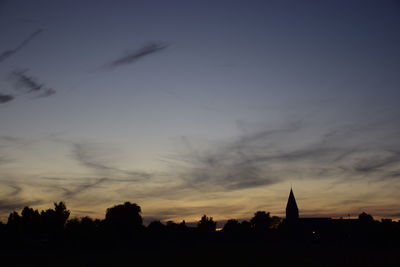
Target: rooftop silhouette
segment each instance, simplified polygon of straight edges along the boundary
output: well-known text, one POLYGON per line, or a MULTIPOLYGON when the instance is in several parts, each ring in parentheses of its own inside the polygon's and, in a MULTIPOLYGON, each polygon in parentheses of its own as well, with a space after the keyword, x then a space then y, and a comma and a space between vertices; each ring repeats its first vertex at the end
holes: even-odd
POLYGON ((298 219, 299 217, 299 212, 298 208, 294 195, 292 188, 291 187, 286 209, 286 220, 293 221, 298 219))

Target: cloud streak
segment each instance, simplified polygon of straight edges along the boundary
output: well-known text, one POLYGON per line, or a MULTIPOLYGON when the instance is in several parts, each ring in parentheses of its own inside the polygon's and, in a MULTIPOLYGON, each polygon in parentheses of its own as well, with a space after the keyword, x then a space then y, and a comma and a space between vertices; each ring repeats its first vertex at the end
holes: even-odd
MULTIPOLYGON (((120 168, 113 163, 113 151, 99 143, 79 142, 66 142, 70 146, 72 159, 94 173, 87 175, 72 175, 66 178, 39 178, 23 180, 26 186, 40 190, 54 197, 68 200, 75 204, 84 202, 87 207, 94 205, 103 205, 124 199, 134 198, 145 203, 155 203, 155 201, 179 202, 183 201, 204 207, 210 206, 210 210, 216 211, 215 202, 225 198, 240 196, 240 190, 249 190, 268 187, 282 182, 311 179, 325 181, 331 186, 357 182, 375 183, 378 187, 400 178, 400 144, 398 140, 399 123, 397 119, 382 122, 358 124, 315 130, 316 126, 299 121, 274 128, 262 128, 257 131, 246 131, 240 136, 210 143, 199 142, 189 137, 182 137, 179 141, 181 150, 162 158, 169 168, 163 173, 150 173, 120 168), (314 133, 311 139, 307 137, 310 132, 314 133)), ((163 210, 154 208, 154 215, 158 214, 162 218, 170 218, 185 210, 163 210)), ((16 196, 21 196, 20 184, 15 182, 15 187, 9 187, 7 192, 17 192, 16 196)), ((18 139, 6 136, 3 141, 18 143, 18 139)), ((368 199, 364 195, 354 199, 368 199)), ((244 205, 233 204, 238 209, 244 205)), ((375 199, 377 195, 371 195, 370 199, 375 199)), ((191 216, 190 207, 187 216, 191 216)), ((4 198, 9 201, 10 195, 4 198)), ((379 193, 374 191, 370 194, 379 193)))
POLYGON ((79 184, 72 189, 64 187, 64 186, 60 188, 64 191, 63 197, 66 198, 71 198, 79 194, 89 190, 95 188, 99 185, 105 182, 110 179, 104 178, 99 178, 101 179, 96 179, 92 182, 84 182, 79 184))
POLYGON ((0 104, 3 104, 14 100, 16 98, 12 95, 8 94, 1 94, 0 92, 0 104))
POLYGON ((26 69, 24 70, 15 70, 11 73, 11 77, 15 79, 15 87, 18 89, 23 91, 23 93, 28 94, 32 94, 32 93, 36 94, 36 98, 44 97, 48 97, 56 93, 54 89, 47 87, 42 83, 39 83, 36 78, 27 74, 28 70, 26 69))
POLYGON ((93 170, 101 176, 116 176, 121 177, 121 176, 129 178, 132 182, 145 180, 151 178, 151 174, 146 172, 125 170, 112 166, 104 161, 99 159, 100 157, 104 156, 105 151, 99 152, 97 148, 93 144, 83 143, 76 143, 72 145, 72 157, 80 163, 81 165, 93 170))
POLYGON ((12 198, 14 199, 1 199, 0 202, 0 212, 9 212, 21 209, 26 206, 36 205, 41 204, 44 202, 40 200, 38 200, 30 201, 18 199, 12 198))
POLYGON ((165 160, 172 166, 178 166, 184 170, 180 175, 186 185, 201 191, 232 191, 269 185, 287 180, 303 179, 308 177, 322 179, 338 179, 344 181, 367 179, 378 181, 382 179, 395 179, 400 178, 400 143, 396 137, 398 130, 398 120, 375 123, 372 128, 370 124, 351 126, 330 130, 325 129, 322 133, 307 141, 306 137, 310 129, 300 122, 276 129, 267 129, 248 134, 238 138, 205 147, 193 145, 187 137, 181 138, 181 146, 185 152, 167 156, 165 160), (300 138, 305 138, 305 142, 298 142, 300 138))
POLYGON ((20 209, 26 206, 35 205, 43 203, 43 201, 38 199, 34 200, 26 200, 21 197, 21 193, 23 192, 23 188, 17 182, 13 181, 8 181, 0 180, 3 189, 8 187, 10 190, 4 195, 3 193, 0 199, 0 214, 2 214, 16 210, 20 209))
POLYGON ((169 45, 152 42, 145 45, 141 48, 132 52, 129 53, 109 63, 104 66, 106 68, 115 68, 120 66, 125 65, 131 64, 142 58, 155 53, 163 50, 167 48, 168 46, 169 45))
POLYGON ((16 47, 12 49, 5 51, 4 52, 0 54, 0 63, 4 61, 8 58, 12 56, 18 52, 26 46, 35 38, 44 31, 42 30, 44 29, 39 29, 37 30, 31 34, 16 47))

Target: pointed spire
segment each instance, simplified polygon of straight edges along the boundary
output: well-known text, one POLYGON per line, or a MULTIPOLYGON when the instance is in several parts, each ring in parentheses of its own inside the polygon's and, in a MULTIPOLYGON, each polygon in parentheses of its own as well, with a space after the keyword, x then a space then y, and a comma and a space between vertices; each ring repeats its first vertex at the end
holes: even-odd
POLYGON ((286 220, 295 220, 299 218, 299 213, 297 205, 292 188, 291 188, 287 204, 286 209, 286 220))

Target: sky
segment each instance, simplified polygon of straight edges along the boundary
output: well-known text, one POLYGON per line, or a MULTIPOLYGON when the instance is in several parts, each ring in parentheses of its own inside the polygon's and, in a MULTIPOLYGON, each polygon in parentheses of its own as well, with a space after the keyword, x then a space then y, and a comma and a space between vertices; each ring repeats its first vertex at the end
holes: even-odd
POLYGON ((103 218, 107 208, 126 201, 139 204, 146 220, 197 221, 204 213, 218 220, 247 219, 260 209, 283 218, 290 187, 294 190, 301 217, 354 217, 364 211, 378 218, 400 219, 400 74, 400 3, 396 1, 235 1, 159 0, 133 1, 0 0, 0 218, 5 222, 10 212, 28 206, 40 209, 50 208, 55 201, 65 201, 73 216, 103 218))

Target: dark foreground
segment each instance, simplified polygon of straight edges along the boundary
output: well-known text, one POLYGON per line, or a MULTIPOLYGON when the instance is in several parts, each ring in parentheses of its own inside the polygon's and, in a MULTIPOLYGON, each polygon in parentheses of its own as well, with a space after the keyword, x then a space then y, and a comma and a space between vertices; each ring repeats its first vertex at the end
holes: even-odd
POLYGON ((53 208, 40 212, 26 206, 20 214, 16 212, 11 213, 6 224, 0 223, 0 266, 312 266, 400 266, 400 223, 389 220, 375 221, 371 215, 361 213, 358 219, 302 218, 281 220, 262 211, 256 212, 253 218, 249 221, 228 220, 221 231, 216 231, 216 222, 204 215, 196 226, 188 226, 184 221, 180 223, 154 221, 144 227, 138 204, 127 203, 107 209, 105 219, 101 220, 87 217, 68 219, 70 213, 62 201, 53 208))
POLYGON ((390 250, 386 251, 378 250, 340 249, 331 250, 322 248, 304 248, 296 251, 290 250, 282 250, 276 251, 267 249, 256 251, 229 251, 225 250, 217 251, 206 251, 202 250, 196 251, 158 251, 154 252, 144 251, 67 251, 16 251, 1 253, 1 266, 367 266, 400 266, 400 250, 390 250))

